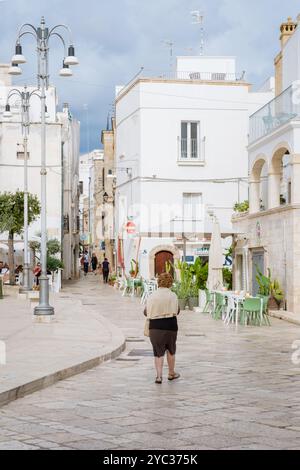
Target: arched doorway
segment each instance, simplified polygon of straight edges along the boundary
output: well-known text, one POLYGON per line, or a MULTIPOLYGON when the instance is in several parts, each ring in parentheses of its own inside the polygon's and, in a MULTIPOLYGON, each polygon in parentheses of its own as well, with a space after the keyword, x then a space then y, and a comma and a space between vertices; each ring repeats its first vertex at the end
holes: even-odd
MULTIPOLYGON (((155 254, 155 275, 158 275, 164 272, 166 272, 166 264, 168 261, 172 263, 173 266, 174 262, 174 257, 172 252, 163 250, 165 251, 160 251, 155 254)), ((173 269, 171 269, 171 273, 173 274, 173 269)))

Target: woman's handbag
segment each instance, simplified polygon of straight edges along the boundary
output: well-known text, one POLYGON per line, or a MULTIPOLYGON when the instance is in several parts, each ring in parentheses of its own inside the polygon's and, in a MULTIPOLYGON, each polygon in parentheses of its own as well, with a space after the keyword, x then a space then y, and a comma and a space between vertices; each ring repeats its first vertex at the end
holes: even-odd
POLYGON ((144 336, 148 337, 150 336, 150 332, 149 328, 150 324, 150 320, 148 319, 145 320, 144 332, 144 336))

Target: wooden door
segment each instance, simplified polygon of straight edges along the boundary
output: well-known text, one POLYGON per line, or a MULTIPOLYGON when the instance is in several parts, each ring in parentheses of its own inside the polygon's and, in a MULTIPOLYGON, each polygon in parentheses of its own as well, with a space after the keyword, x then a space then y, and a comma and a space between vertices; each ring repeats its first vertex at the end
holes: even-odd
MULTIPOLYGON (((162 273, 166 272, 166 262, 169 261, 173 264, 174 262, 173 254, 171 252, 167 251, 159 251, 155 256, 155 275, 158 275, 162 273)), ((171 273, 173 276, 173 270, 172 268, 171 273)))

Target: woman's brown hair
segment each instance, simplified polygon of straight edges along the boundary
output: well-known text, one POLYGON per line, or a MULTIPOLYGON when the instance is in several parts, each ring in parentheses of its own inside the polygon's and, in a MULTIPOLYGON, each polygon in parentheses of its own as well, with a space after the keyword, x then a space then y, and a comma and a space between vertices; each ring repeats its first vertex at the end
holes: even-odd
POLYGON ((163 273, 158 276, 158 287, 167 288, 173 287, 172 286, 173 282, 173 278, 171 274, 169 273, 163 273))

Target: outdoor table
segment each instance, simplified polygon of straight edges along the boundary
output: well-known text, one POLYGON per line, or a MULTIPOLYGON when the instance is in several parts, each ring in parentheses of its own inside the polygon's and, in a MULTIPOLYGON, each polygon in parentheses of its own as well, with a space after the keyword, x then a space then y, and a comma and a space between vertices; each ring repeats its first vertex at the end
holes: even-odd
POLYGON ((247 295, 243 294, 239 293, 239 294, 234 291, 223 291, 215 290, 217 291, 212 291, 212 293, 214 297, 214 309, 215 307, 215 294, 220 294, 224 296, 225 297, 230 298, 234 300, 235 308, 235 320, 236 326, 238 326, 239 316, 239 309, 240 303, 244 301, 247 295))

